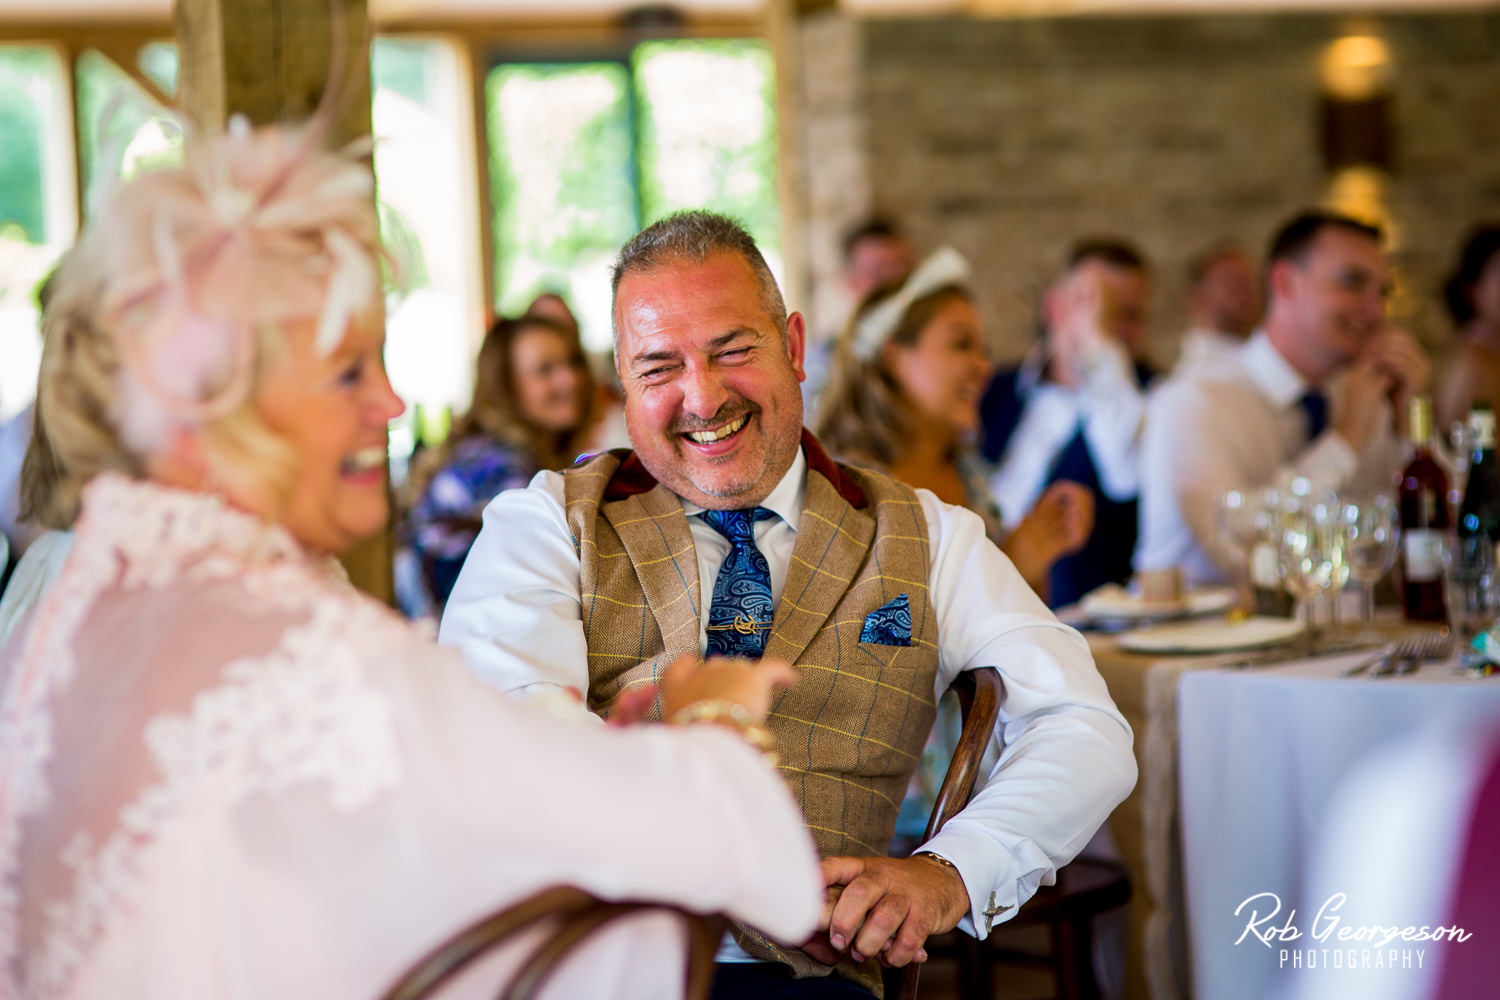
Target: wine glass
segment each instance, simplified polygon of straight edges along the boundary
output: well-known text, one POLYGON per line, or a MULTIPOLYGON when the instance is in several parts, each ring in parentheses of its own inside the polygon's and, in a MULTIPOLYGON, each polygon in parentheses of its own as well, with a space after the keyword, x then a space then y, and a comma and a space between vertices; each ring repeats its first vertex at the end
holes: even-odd
POLYGON ((1253 592, 1254 580, 1253 565, 1254 551, 1263 534, 1266 511, 1263 494, 1252 490, 1230 489, 1220 495, 1218 525, 1221 538, 1225 541, 1235 560, 1237 581, 1240 592, 1240 606, 1247 611, 1253 607, 1253 592))
POLYGON ((1374 613, 1374 587, 1393 566, 1397 555, 1400 530, 1398 510, 1390 494, 1379 493, 1370 497, 1342 503, 1341 517, 1345 540, 1345 555, 1350 575, 1361 591, 1360 621, 1363 629, 1357 639, 1380 639, 1370 628, 1374 613))
POLYGON ((1465 649, 1476 635, 1494 626, 1500 615, 1500 568, 1496 564, 1496 550, 1491 544, 1466 545, 1449 539, 1443 550, 1445 602, 1452 633, 1465 649))
POLYGON ((1315 606, 1317 598, 1337 595, 1349 578, 1349 567, 1345 557, 1345 535, 1341 517, 1342 505, 1331 499, 1313 499, 1306 495, 1295 495, 1287 501, 1281 520, 1278 537, 1278 563, 1282 578, 1289 591, 1302 600, 1308 645, 1315 645, 1317 636, 1315 606))
POLYGON ((1282 508, 1282 494, 1274 487, 1229 489, 1219 496, 1218 534, 1233 555, 1241 588, 1240 607, 1248 613, 1285 614, 1276 607, 1278 597, 1284 597, 1276 553, 1277 547, 1276 532, 1282 508), (1262 608, 1258 588, 1265 588, 1266 606, 1262 608))

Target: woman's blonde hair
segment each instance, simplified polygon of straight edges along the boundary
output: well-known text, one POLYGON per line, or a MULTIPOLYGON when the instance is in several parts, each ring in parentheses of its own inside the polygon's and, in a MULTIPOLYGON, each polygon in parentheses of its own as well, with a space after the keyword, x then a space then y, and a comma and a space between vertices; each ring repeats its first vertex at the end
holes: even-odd
POLYGON ((884 347, 890 344, 909 346, 916 342, 921 332, 944 306, 955 300, 974 301, 971 291, 962 284, 947 284, 912 301, 878 349, 869 351, 863 360, 856 352, 854 342, 863 318, 902 289, 899 281, 880 286, 863 300, 837 342, 831 376, 819 402, 812 431, 831 453, 849 460, 889 467, 901 458, 915 429, 915 415, 886 361, 884 347))
POLYGON ((294 452, 259 416, 254 400, 261 374, 286 350, 291 325, 316 320, 315 349, 324 354, 337 347, 352 321, 379 322, 378 234, 369 168, 352 156, 319 152, 317 133, 275 127, 253 130, 236 121, 225 136, 189 138, 183 166, 151 172, 120 186, 59 269, 44 314, 32 470, 31 514, 48 526, 65 527, 73 522, 83 485, 103 471, 144 476, 147 463, 185 429, 202 444, 211 486, 234 495, 262 497, 273 512, 289 497, 298 473, 294 452))

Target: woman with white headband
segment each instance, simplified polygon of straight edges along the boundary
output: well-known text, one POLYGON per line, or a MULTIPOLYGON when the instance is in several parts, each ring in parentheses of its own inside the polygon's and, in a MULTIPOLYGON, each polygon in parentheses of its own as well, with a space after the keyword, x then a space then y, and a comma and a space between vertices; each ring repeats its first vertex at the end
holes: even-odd
POLYGON ((985 520, 989 535, 1011 558, 1019 572, 1045 601, 1050 565, 1085 544, 1092 526, 1092 497, 1086 489, 1073 483, 1058 483, 1046 492, 1013 532, 1005 533, 971 441, 979 426, 979 403, 993 370, 969 283, 970 267, 958 252, 945 246, 929 256, 901 283, 878 288, 861 305, 837 346, 833 373, 818 410, 814 431, 830 452, 844 460, 881 467, 911 485, 931 490, 940 500, 972 508, 985 520))
MULTIPOLYGON (((189 140, 185 164, 122 185, 61 269, 45 320, 49 347, 38 396, 60 472, 55 498, 79 508, 72 551, 52 587, 0 649, 0 997, 153 998, 375 997, 432 944, 484 913, 555 883, 573 883, 606 898, 639 898, 728 913, 782 940, 801 941, 815 926, 823 888, 811 843, 785 786, 753 743, 776 686, 790 679, 786 664, 676 663, 662 675, 663 716, 710 723, 609 728, 511 703, 470 676, 456 650, 442 649, 343 579, 331 556, 386 525, 385 428, 402 407, 386 380, 372 175, 356 158, 317 152, 318 132, 232 127, 227 137, 189 140)), ((630 923, 587 948, 546 994, 552 997, 681 995, 683 940, 668 921, 630 923)), ((494 995, 494 979, 455 995, 494 995)))

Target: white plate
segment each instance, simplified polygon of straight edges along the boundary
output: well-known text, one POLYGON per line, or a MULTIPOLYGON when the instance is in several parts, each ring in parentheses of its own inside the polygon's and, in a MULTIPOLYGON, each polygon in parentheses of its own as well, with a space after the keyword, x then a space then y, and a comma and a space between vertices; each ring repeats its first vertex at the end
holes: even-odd
POLYGON ((1089 619, 1137 620, 1146 621, 1168 618, 1220 613, 1232 606, 1235 596, 1233 588, 1222 587, 1193 590, 1180 601, 1166 604, 1146 602, 1141 595, 1118 585, 1110 584, 1096 589, 1081 599, 1077 609, 1089 619))
POLYGON ((1119 647, 1128 651, 1150 653, 1205 653, 1238 651, 1264 648, 1290 641, 1303 631, 1303 624, 1298 620, 1269 617, 1252 617, 1241 621, 1216 620, 1184 622, 1138 629, 1122 633, 1117 637, 1119 647))

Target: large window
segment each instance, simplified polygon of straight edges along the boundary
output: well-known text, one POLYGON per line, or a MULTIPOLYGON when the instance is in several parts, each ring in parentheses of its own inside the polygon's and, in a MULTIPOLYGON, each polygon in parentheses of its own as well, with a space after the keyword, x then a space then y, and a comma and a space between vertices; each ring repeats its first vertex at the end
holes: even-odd
POLYGON ((175 90, 177 55, 174 44, 160 43, 139 49, 130 68, 142 76, 139 80, 112 58, 93 49, 81 52, 75 65, 85 212, 90 215, 98 210, 113 185, 152 167, 180 163, 183 137, 181 122, 157 97, 144 89, 146 82, 154 82, 164 98, 175 90))
MULTIPOLYGON (((408 405, 407 413, 391 426, 391 449, 396 479, 404 478, 404 458, 412 451, 417 410, 434 415, 465 409, 470 395, 474 355, 483 330, 479 274, 472 143, 468 142, 473 114, 467 86, 453 47, 431 39, 376 39, 372 51, 374 161, 383 238, 395 261, 397 274, 389 300, 386 357, 394 389, 408 405)), ((425 440, 432 441, 438 429, 430 425, 423 430, 425 440)))
POLYGON ((657 40, 636 46, 624 60, 581 62, 504 62, 492 68, 486 81, 496 305, 501 313, 518 313, 541 291, 555 291, 567 298, 580 318, 586 348, 606 352, 610 345, 608 266, 621 244, 642 227, 679 208, 707 208, 733 215, 748 226, 779 276, 781 259, 775 167, 777 155, 773 60, 764 42, 737 40, 657 40))
MULTIPOLYGON (((679 208, 705 207, 729 213, 746 223, 780 274, 773 63, 766 45, 756 40, 667 40, 646 42, 606 60, 505 61, 491 67, 485 79, 495 310, 518 313, 542 290, 563 293, 579 316, 588 348, 610 349, 608 266, 621 244, 643 226, 679 208)), ((35 290, 114 183, 181 155, 182 127, 167 106, 176 90, 179 56, 168 40, 79 53, 70 70, 59 50, 47 45, 0 44, 0 420, 18 412, 32 400, 40 348, 35 290), (68 116, 77 114, 77 156, 68 116)), ((376 39, 372 55, 374 154, 383 234, 400 266, 389 314, 388 361, 398 393, 431 414, 467 406, 474 355, 483 327, 472 98, 463 53, 450 42, 408 37, 376 39)), ((409 417, 392 427, 392 452, 403 454, 410 435, 409 417)))
POLYGON ((7 419, 26 407, 35 395, 35 375, 40 355, 39 318, 34 293, 72 238, 77 224, 69 124, 69 90, 65 65, 57 51, 45 46, 0 45, 0 420, 7 419))

